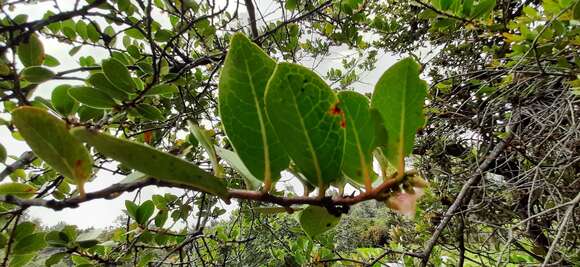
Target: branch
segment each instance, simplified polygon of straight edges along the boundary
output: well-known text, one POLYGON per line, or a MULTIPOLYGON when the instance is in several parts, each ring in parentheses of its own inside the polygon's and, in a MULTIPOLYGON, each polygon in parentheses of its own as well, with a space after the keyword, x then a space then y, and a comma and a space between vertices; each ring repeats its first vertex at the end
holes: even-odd
POLYGON ((423 252, 423 258, 421 264, 423 267, 427 266, 432 250, 442 232, 455 214, 457 210, 461 205, 465 197, 469 195, 472 186, 480 182, 483 173, 489 169, 494 161, 506 147, 513 138, 513 133, 511 131, 505 140, 500 141, 488 155, 484 161, 479 165, 475 172, 467 182, 463 186, 456 198, 454 202, 445 213, 442 220, 437 227, 433 235, 428 241, 423 252))
POLYGON ((30 151, 27 151, 22 154, 18 160, 11 164, 6 166, 6 168, 1 172, 0 173, 0 181, 1 181, 6 177, 15 171, 15 170, 20 169, 34 161, 36 157, 34 153, 30 151))
POLYGON ((259 35, 255 13, 253 2, 253 0, 245 0, 245 4, 248 12, 249 17, 249 21, 251 30, 252 37, 253 39, 257 39, 259 35))
POLYGON ((558 229, 557 234, 552 243, 544 259, 542 266, 546 266, 549 262, 551 256, 554 252, 558 243, 558 242, 561 237, 563 232, 566 227, 567 222, 570 218, 575 207, 580 201, 580 191, 570 203, 572 203, 570 205, 567 209, 558 229))
MULTIPOLYGON (((387 193, 389 189, 397 187, 401 181, 400 179, 388 179, 387 181, 370 191, 361 193, 355 196, 315 197, 292 197, 278 196, 263 192, 237 189, 229 189, 229 198, 260 201, 260 202, 276 204, 285 207, 289 207, 295 205, 307 204, 325 207, 332 213, 346 213, 349 206, 365 201, 370 200, 385 201, 390 195, 387 193)), ((56 210, 61 210, 65 208, 76 208, 82 203, 97 199, 113 199, 125 192, 130 192, 140 188, 152 185, 163 187, 170 187, 201 191, 200 189, 191 186, 163 181, 158 180, 154 178, 147 178, 131 183, 118 183, 101 190, 88 193, 83 197, 77 196, 62 200, 29 199, 25 199, 10 195, 0 196, 0 202, 12 204, 25 208, 33 206, 44 207, 56 210)))

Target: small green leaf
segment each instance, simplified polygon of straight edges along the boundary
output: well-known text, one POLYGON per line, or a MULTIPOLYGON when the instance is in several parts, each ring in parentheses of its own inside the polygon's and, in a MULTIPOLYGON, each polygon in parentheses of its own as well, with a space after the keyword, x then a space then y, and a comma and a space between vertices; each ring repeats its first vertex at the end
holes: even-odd
POLYGON ((133 79, 132 79, 127 67, 123 63, 118 60, 114 58, 109 58, 111 59, 103 60, 102 65, 102 69, 106 77, 115 87, 128 93, 132 93, 136 91, 136 86, 133 79))
POLYGON ((346 140, 342 167, 343 171, 347 176, 360 184, 364 184, 368 190, 371 188, 373 175, 372 164, 373 159, 372 154, 376 144, 375 137, 375 131, 369 107, 369 100, 365 95, 350 91, 343 91, 338 94, 340 105, 345 114, 346 130, 346 140))
POLYGON ((50 55, 46 54, 45 57, 44 61, 44 65, 50 67, 55 67, 60 65, 60 62, 54 57, 50 55))
POLYGON ((70 88, 68 92, 70 96, 79 102, 90 107, 100 109, 108 109, 113 108, 116 104, 115 100, 108 95, 91 87, 82 86, 78 87, 74 87, 70 88))
POLYGON ((136 220, 137 216, 137 214, 139 206, 137 205, 133 202, 129 200, 126 200, 125 203, 125 205, 128 215, 132 218, 136 220))
POLYGON ((426 83, 419 76, 419 66, 412 58, 407 58, 400 61, 388 69, 381 77, 375 87, 374 93, 371 102, 371 107, 377 111, 382 119, 387 135, 387 143, 383 150, 384 154, 392 165, 397 169, 398 173, 404 173, 404 157, 412 152, 416 131, 424 125, 425 121, 423 109, 426 93, 426 83))
POLYGON ((80 20, 76 22, 76 24, 75 29, 77 34, 84 40, 88 39, 87 28, 87 24, 82 20, 80 20))
POLYGON ((186 161, 171 154, 159 151, 149 146, 135 142, 116 138, 107 134, 101 133, 84 128, 75 128, 71 130, 73 135, 94 147, 101 153, 106 156, 116 160, 136 170, 161 180, 165 180, 191 186, 219 196, 225 199, 229 198, 227 189, 221 180, 202 170, 198 167, 190 162, 186 161))
POLYGON ((76 242, 83 248, 89 248, 94 246, 98 244, 99 242, 98 237, 102 234, 102 230, 96 229, 90 231, 82 233, 76 238, 76 242))
POLYGON ((264 105, 264 97, 267 83, 277 64, 255 44, 240 32, 232 37, 229 51, 226 57, 219 81, 219 110, 224 128, 229 140, 239 157, 253 175, 267 185, 279 178, 282 170, 288 167, 289 160, 283 148, 266 116, 264 105))
POLYGON ((65 252, 59 252, 52 255, 45 261, 45 265, 46 267, 50 267, 57 264, 67 255, 69 255, 65 252))
POLYGON ((211 162, 214 169, 214 175, 221 177, 223 174, 223 169, 219 162, 215 148, 207 130, 188 120, 190 131, 197 140, 202 146, 205 150, 209 156, 211 162))
POLYGON ((445 11, 449 9, 453 3, 453 0, 440 0, 440 5, 441 9, 445 11))
POLYGON ((126 100, 130 97, 128 93, 115 87, 106 77, 103 72, 98 72, 92 74, 86 81, 96 89, 108 95, 113 98, 121 100, 126 100))
POLYGON ((473 9, 471 16, 471 17, 475 19, 482 18, 487 15, 495 8, 496 4, 496 0, 481 0, 473 9))
POLYGON ((100 38, 100 36, 99 32, 93 23, 89 23, 87 26, 87 33, 88 39, 94 43, 98 42, 100 38))
POLYGON ((21 107, 16 109, 12 113, 13 123, 18 129, 20 133, 35 154, 49 165, 56 171, 69 178, 73 179, 77 183, 80 193, 84 193, 83 184, 91 177, 92 171, 92 159, 86 148, 76 139, 69 134, 68 128, 65 122, 51 115, 44 110, 33 107, 21 107))
POLYGON ((155 208, 154 204, 151 200, 147 200, 139 206, 138 210, 137 208, 136 221, 141 225, 146 225, 148 220, 150 219, 154 212, 155 208))
POLYGON ((299 2, 299 0, 286 0, 285 7, 287 9, 291 11, 297 9, 299 2))
POLYGON ((19 255, 32 253, 40 250, 47 246, 47 244, 44 239, 45 233, 34 233, 24 237, 16 242, 14 246, 13 252, 15 255, 19 255))
POLYGON ((135 107, 135 111, 139 114, 144 118, 146 119, 155 121, 156 120, 164 120, 165 118, 160 110, 156 108, 156 107, 149 104, 148 104, 143 103, 136 106, 135 107))
POLYGON ((279 63, 268 83, 265 98, 266 109, 268 117, 274 128, 280 141, 300 171, 307 179, 311 183, 322 188, 341 177, 341 168, 345 139, 344 114, 338 106, 338 100, 332 89, 316 74, 303 66, 287 63, 279 63))
POLYGON ((17 183, 2 183, 4 184, 0 184, 0 195, 11 195, 22 198, 30 198, 34 196, 36 192, 36 188, 32 186, 27 184, 17 183))
POLYGON ((70 85, 58 85, 53 91, 51 97, 51 101, 52 105, 56 111, 65 116, 67 116, 75 112, 78 107, 77 101, 70 96, 68 92, 71 87, 70 85))
POLYGON ((166 210, 160 210, 156 216, 155 217, 154 222, 157 227, 163 227, 168 218, 168 211, 166 210))
POLYGON ((54 77, 55 73, 52 71, 46 68, 39 66, 33 66, 25 68, 21 71, 20 76, 23 79, 31 83, 41 83, 49 80, 54 77))
POLYGON ((309 206, 303 210, 299 214, 299 222, 302 228, 305 232, 310 238, 315 239, 321 234, 331 229, 337 225, 340 220, 340 216, 336 216, 328 212, 326 208, 321 207, 317 206, 309 206))
POLYGON ((10 267, 18 267, 25 266, 37 255, 34 253, 28 253, 30 254, 15 255, 12 257, 8 265, 10 267))
POLYGON ((18 47, 17 52, 18 57, 24 66, 28 67, 29 66, 33 66, 42 65, 44 60, 45 56, 44 48, 42 43, 36 34, 30 34, 28 40, 25 39, 24 41, 20 43, 18 47))
POLYGON ((97 121, 103 117, 104 115, 104 110, 100 109, 96 109, 85 105, 83 105, 78 108, 78 114, 80 121, 84 122, 91 121, 89 120, 97 121))
POLYGON ((232 151, 225 149, 216 146, 215 149, 218 155, 223 159, 233 168, 240 173, 244 180, 247 188, 250 190, 256 190, 261 186, 262 182, 251 174, 251 173, 244 164, 236 153, 232 151))
POLYGON ((174 94, 178 92, 178 88, 175 85, 171 84, 161 84, 153 87, 146 91, 144 95, 147 96, 160 95, 164 96, 166 95, 170 95, 174 94))
POLYGON ((1 144, 0 145, 0 163, 5 163, 7 159, 7 151, 5 147, 1 144))
POLYGON ((169 41, 172 37, 174 33, 171 31, 163 29, 161 29, 156 32, 154 36, 154 40, 158 42, 165 42, 169 41))
POLYGON ((577 1, 577 2, 574 7, 573 12, 573 18, 576 20, 580 20, 580 1, 577 1))

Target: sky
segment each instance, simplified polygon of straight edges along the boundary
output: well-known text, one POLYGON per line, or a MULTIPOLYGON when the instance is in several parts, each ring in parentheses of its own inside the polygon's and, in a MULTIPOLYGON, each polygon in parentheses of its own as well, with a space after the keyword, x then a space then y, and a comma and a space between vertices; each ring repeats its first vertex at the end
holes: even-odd
MULTIPOLYGON (((58 211, 40 207, 30 208, 28 214, 32 217, 40 219, 44 225, 50 226, 63 222, 67 224, 73 224, 83 228, 95 227, 102 228, 112 225, 117 217, 123 213, 125 200, 132 200, 135 196, 135 192, 123 194, 112 200, 96 200, 83 203, 77 208, 58 211)), ((98 63, 107 56, 106 51, 88 46, 82 48, 79 53, 72 57, 67 53, 72 47, 52 39, 42 39, 46 53, 53 56, 59 60, 61 64, 52 70, 61 71, 77 67, 79 58, 83 56, 92 55, 98 63)), ((382 73, 400 57, 380 52, 377 58, 376 70, 361 74, 361 83, 355 84, 357 92, 370 92, 382 73)), ((344 47, 332 48, 330 55, 319 64, 311 60, 305 60, 299 63, 312 68, 322 76, 332 67, 340 67, 342 58, 353 53, 344 47)), ((26 13, 29 17, 29 21, 42 18, 45 11, 52 8, 52 1, 26 5, 19 5, 9 14, 17 14, 26 13)), ((0 141, 7 149, 9 154, 17 157, 29 149, 25 142, 14 140, 5 126, 0 128, 0 141)), ((95 179, 85 185, 86 192, 90 192, 104 188, 122 180, 123 176, 102 172, 96 175, 95 179)), ((271 12, 276 9, 278 4, 271 0, 256 0, 257 6, 264 14, 271 14, 265 18, 269 20, 275 19, 280 14, 271 12)), ((177 194, 183 190, 150 186, 145 188, 141 192, 140 197, 143 201, 149 199, 151 195, 172 192, 177 194)), ((50 99, 50 94, 55 87, 64 81, 50 81, 40 85, 34 94, 50 99)), ((283 175, 281 182, 277 186, 278 190, 292 186, 297 194, 301 194, 302 186, 294 179, 290 179, 290 175, 283 175)), ((74 1, 66 0, 58 0, 62 9, 71 9, 74 1)), ((245 8, 241 6, 240 17, 247 17, 244 12, 245 8)), ((227 210, 232 210, 236 204, 226 206, 222 203, 227 210)), ((81 82, 65 81, 69 84, 79 84, 81 82)), ((5 119, 11 119, 5 113, 1 117, 5 119)), ((162 14, 157 14, 155 18, 162 18, 162 14)), ((164 21, 161 19, 160 23, 168 23, 164 21)), ((76 77, 83 77, 81 73, 76 77)), ((11 179, 5 179, 5 183, 11 179)))

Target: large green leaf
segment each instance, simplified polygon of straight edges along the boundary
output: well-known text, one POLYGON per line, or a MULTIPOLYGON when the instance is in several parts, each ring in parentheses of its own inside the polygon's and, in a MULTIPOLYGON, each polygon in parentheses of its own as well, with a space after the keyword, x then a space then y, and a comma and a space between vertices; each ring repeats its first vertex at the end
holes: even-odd
POLYGON ((86 181, 90 178, 92 171, 92 159, 86 148, 76 139, 69 134, 68 128, 65 122, 51 115, 42 109, 34 107, 21 107, 16 109, 12 113, 12 120, 22 136, 35 154, 43 160, 55 170, 65 176, 74 180, 79 188, 79 192, 84 193, 83 186, 86 181))
POLYGON ((70 96, 79 102, 90 107, 100 109, 108 109, 113 108, 116 104, 115 100, 108 95, 91 87, 82 86, 70 88, 68 92, 70 96))
POLYGON ((280 171, 288 167, 289 161, 287 154, 275 134, 272 126, 267 119, 264 108, 264 96, 268 80, 273 72, 276 65, 274 61, 257 46, 239 32, 232 37, 231 43, 219 81, 219 109, 224 129, 232 146, 250 172, 257 178, 267 185, 280 177, 280 171))
POLYGON ((299 222, 302 228, 310 238, 315 239, 321 234, 331 229, 337 225, 340 220, 340 216, 336 216, 328 212, 326 208, 321 207, 317 206, 309 206, 303 210, 299 214, 299 222))
POLYGON ((33 233, 18 240, 14 246, 13 253, 17 255, 27 254, 30 253, 35 252, 44 248, 47 244, 45 241, 45 233, 33 233))
POLYGON ((335 94, 325 82, 316 74, 307 68, 292 63, 280 63, 268 83, 265 100, 267 114, 281 142, 301 173, 313 184, 323 188, 340 177, 345 138, 344 119, 344 114, 338 106, 338 100, 335 94))
POLYGON ((129 96, 127 92, 124 91, 117 88, 114 84, 110 82, 102 72, 98 72, 91 75, 86 81, 96 89, 108 95, 113 98, 121 100, 127 100, 129 96))
POLYGON ((33 66, 42 65, 45 57, 45 54, 43 45, 36 34, 30 34, 28 39, 26 39, 18 45, 17 53, 18 57, 24 66, 33 66))
POLYGON ((391 164, 401 173, 404 171, 404 157, 412 152, 416 131, 424 125, 425 121, 423 109, 426 93, 426 83, 419 78, 419 66, 412 58, 407 58, 400 61, 388 69, 381 77, 375 87, 375 90, 371 102, 371 106, 379 113, 387 133, 387 142, 383 152, 391 164))
POLYGON ((70 96, 68 92, 71 87, 72 86, 64 84, 65 85, 60 85, 56 87, 53 91, 51 95, 51 101, 52 105, 56 111, 65 116, 66 116, 74 112, 78 107, 78 102, 70 96))
POLYGON ((16 183, 8 182, 10 183, 4 183, 0 184, 0 195, 11 195, 16 196, 22 198, 31 198, 36 192, 36 188, 28 184, 16 183))
POLYGON ((22 70, 20 74, 21 79, 25 80, 31 83, 42 83, 49 80, 54 77, 55 73, 52 71, 48 69, 41 66, 31 66, 22 70))
POLYGON ((221 180, 202 170, 198 167, 190 162, 186 161, 171 154, 160 151, 143 144, 127 140, 119 139, 107 134, 98 132, 84 128, 79 127, 71 130, 71 134, 94 147, 98 151, 104 155, 120 162, 131 168, 161 180, 165 180, 195 187, 213 194, 215 194, 223 198, 227 198, 228 194, 227 188, 221 180))
POLYGON ((364 184, 368 190, 371 187, 373 175, 372 164, 372 152, 375 147, 375 131, 369 107, 369 99, 365 96, 356 92, 348 91, 343 91, 338 94, 340 105, 345 114, 346 130, 346 139, 342 169, 347 176, 360 184, 364 184))
POLYGON ((127 67, 120 61, 114 58, 109 58, 111 59, 103 60, 102 65, 102 69, 106 77, 115 87, 128 93, 133 93, 136 89, 136 85, 131 77, 127 67))

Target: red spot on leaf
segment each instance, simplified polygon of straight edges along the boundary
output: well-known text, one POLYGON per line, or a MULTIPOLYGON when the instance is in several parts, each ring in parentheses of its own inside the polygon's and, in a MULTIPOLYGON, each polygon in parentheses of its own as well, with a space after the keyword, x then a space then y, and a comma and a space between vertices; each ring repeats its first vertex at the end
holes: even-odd
POLYGON ((346 128, 346 121, 344 117, 344 113, 343 115, 343 119, 342 117, 340 124, 341 128, 346 128))
POLYGON ((337 101, 336 103, 331 106, 330 110, 330 114, 333 115, 337 116, 343 114, 343 112, 340 108, 339 106, 340 102, 337 101))
POLYGON ((153 132, 151 131, 147 131, 143 133, 143 138, 145 143, 150 144, 151 144, 153 137, 153 132))

